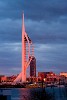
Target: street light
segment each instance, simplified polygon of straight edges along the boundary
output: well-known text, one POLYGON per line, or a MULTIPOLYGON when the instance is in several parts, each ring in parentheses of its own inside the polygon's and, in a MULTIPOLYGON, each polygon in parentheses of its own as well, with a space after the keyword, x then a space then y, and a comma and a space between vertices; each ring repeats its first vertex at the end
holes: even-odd
POLYGON ((44 80, 43 78, 44 82, 46 81, 45 77, 44 80))

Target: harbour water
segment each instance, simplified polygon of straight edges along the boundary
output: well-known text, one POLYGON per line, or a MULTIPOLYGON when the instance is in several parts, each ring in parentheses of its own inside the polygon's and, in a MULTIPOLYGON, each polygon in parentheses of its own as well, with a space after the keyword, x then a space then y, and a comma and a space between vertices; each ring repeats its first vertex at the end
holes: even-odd
MULTIPOLYGON (((33 88, 30 89, 26 88, 22 88, 20 89, 11 89, 12 94, 11 95, 11 100, 38 100, 40 99, 35 99, 37 98, 33 97, 35 95, 31 95, 37 91, 42 91, 42 89, 40 88, 31 89, 33 88)), ((46 93, 49 95, 51 95, 53 99, 49 99, 52 100, 67 100, 67 89, 64 87, 54 87, 50 88, 52 87, 49 87, 45 88, 46 93)), ((44 91, 43 90, 43 92, 44 92, 44 91)), ((37 94, 36 93, 36 95, 37 95, 37 94)), ((40 95, 40 94, 39 93, 39 95, 40 95)))
POLYGON ((67 88, 63 87, 48 87, 44 88, 12 88, 8 90, 6 89, 2 89, 4 90, 0 89, 1 93, 0 94, 1 94, 0 99, 1 100, 2 94, 5 96, 9 97, 12 99, 7 98, 9 99, 3 99, 6 100, 67 100, 67 88))

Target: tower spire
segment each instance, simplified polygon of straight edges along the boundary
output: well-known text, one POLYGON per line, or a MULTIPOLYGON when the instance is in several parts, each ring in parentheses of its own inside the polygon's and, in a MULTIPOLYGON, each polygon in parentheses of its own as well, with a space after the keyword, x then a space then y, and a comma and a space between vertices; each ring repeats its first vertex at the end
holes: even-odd
POLYGON ((31 40, 25 31, 24 18, 24 12, 22 15, 22 63, 21 61, 22 65, 22 71, 21 72, 14 81, 15 82, 22 80, 20 81, 22 82, 26 82, 26 70, 28 66, 29 66, 32 59, 32 50, 31 52, 32 48, 32 41, 31 40))
POLYGON ((22 32, 25 32, 25 28, 24 19, 24 11, 22 14, 22 32))
POLYGON ((25 82, 26 81, 26 77, 25 64, 25 51, 26 53, 25 48, 25 43, 24 39, 25 35, 25 31, 24 18, 24 12, 23 14, 22 18, 23 16, 22 21, 22 77, 21 78, 22 82, 25 82))

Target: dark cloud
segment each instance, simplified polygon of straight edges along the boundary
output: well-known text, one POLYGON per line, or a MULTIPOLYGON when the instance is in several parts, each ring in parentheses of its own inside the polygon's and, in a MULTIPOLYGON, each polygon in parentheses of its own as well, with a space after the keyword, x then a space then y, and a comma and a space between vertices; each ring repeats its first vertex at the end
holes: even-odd
POLYGON ((21 72, 21 43, 1 43, 0 46, 0 70, 1 74, 2 72, 6 74, 9 74, 10 71, 10 75, 12 73, 13 74, 14 73, 15 74, 19 73, 20 70, 21 72), (16 69, 16 70, 15 71, 15 69, 16 69), (17 71, 17 69, 18 69, 18 70, 17 71), (7 72, 7 70, 8 70, 8 71, 7 72))
POLYGON ((28 34, 29 32, 29 36, 31 36, 31 37, 34 42, 41 43, 67 43, 67 33, 66 35, 67 32, 66 23, 61 22, 60 20, 56 22, 47 23, 44 21, 40 21, 38 22, 30 20, 28 21, 27 22, 26 27, 28 34))
POLYGON ((25 10, 27 14, 25 15, 28 15, 30 18, 31 20, 31 18, 35 20, 46 20, 50 21, 51 20, 55 20, 61 16, 65 15, 66 17, 67 15, 67 1, 65 0, 50 0, 52 1, 48 0, 43 0, 45 1, 41 0, 38 0, 34 1, 28 0, 28 2, 25 2, 25 8, 29 8, 27 9, 25 9, 25 10))
POLYGON ((39 70, 43 71, 43 70, 47 71, 51 70, 49 71, 53 71, 57 73, 64 71, 64 73, 67 69, 66 64, 67 66, 67 60, 66 62, 67 58, 67 53, 66 55, 67 48, 67 44, 44 44, 46 45, 42 44, 37 45, 39 44, 37 44, 35 48, 35 52, 37 60, 38 64, 37 62, 38 69, 36 70, 41 71, 39 70))
POLYGON ((28 18, 34 20, 32 19, 37 20, 49 20, 47 21, 55 20, 61 16, 67 16, 67 1, 65 0, 50 0, 52 1, 48 0, 44 0, 46 1, 40 0, 33 1, 35 0, 31 1, 31 0, 26 1, 28 0, 16 0, 12 1, 6 0, 7 1, 3 0, 0 0, 0 6, 1 4, 0 9, 1 7, 0 12, 0 17, 3 18, 11 18, 16 19, 17 18, 21 18, 23 9, 25 13, 25 16, 28 20, 28 18))
MULTIPOLYGON (((66 24, 59 21, 57 22, 47 23, 44 21, 39 21, 41 22, 29 20, 25 20, 26 31, 31 38, 34 43, 67 43, 67 33, 66 35, 67 31, 66 24)), ((16 42, 14 41, 19 42, 21 42, 21 30, 22 32, 21 26, 22 20, 17 20, 7 19, 3 19, 5 20, 0 20, 0 38, 1 36, 0 42, 3 41, 1 42, 5 41, 8 42, 6 41, 12 42, 16 42)))
POLYGON ((21 25, 22 22, 23 21, 19 20, 5 19, 4 20, 0 20, 0 35, 1 39, 0 37, 0 43, 1 41, 4 42, 17 42, 21 41, 21 30, 22 32, 21 25))
POLYGON ((0 4, 3 5, 2 7, 1 5, 0 12, 0 17, 1 19, 5 18, 9 18, 16 19, 21 17, 24 4, 23 6, 23 0, 16 0, 12 1, 6 0, 7 1, 3 0, 0 0, 0 4), (4 5, 5 5, 6 6, 4 6, 4 5))
POLYGON ((19 73, 21 69, 21 40, 22 22, 22 13, 24 9, 25 19, 25 23, 26 31, 32 40, 34 44, 35 48, 35 54, 37 61, 37 71, 53 71, 59 73, 60 71, 64 71, 67 70, 67 60, 66 62, 67 56, 66 52, 67 50, 67 13, 67 0, 30 0, 0 0, 0 73, 5 73, 6 75, 8 70, 9 73, 8 74, 14 73, 15 74, 19 73), (6 69, 3 68, 7 68, 7 72, 6 69))
POLYGON ((67 30, 66 26, 67 22, 67 5, 66 0, 55 0, 49 1, 51 0, 44 0, 46 1, 40 0, 41 1, 37 0, 35 1, 27 0, 29 1, 24 0, 26 1, 20 0, 13 1, 5 0, 7 1, 3 0, 3 1, 1 0, 0 2, 1 6, 0 15, 1 20, 0 21, 0 30, 1 40, 8 41, 20 41, 21 37, 21 32, 22 14, 23 8, 24 10, 25 16, 25 20, 26 30, 31 38, 32 38, 33 42, 47 43, 49 43, 47 42, 52 43, 56 42, 61 43, 67 42, 67 34, 66 36, 67 30), (2 34, 6 34, 5 36, 2 34), (17 35, 17 36, 15 35, 16 33, 17 35))

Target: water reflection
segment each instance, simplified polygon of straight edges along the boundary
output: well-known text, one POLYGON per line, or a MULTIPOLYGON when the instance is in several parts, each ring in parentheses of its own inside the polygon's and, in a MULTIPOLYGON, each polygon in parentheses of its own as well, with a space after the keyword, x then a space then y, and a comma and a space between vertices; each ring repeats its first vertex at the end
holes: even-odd
POLYGON ((12 89, 12 99, 10 100, 67 100, 67 88, 60 88, 56 87, 52 88, 49 87, 44 89, 39 88, 37 89, 38 88, 33 89, 35 88, 31 89, 24 88, 18 89, 12 89))
POLYGON ((25 88, 21 88, 23 89, 20 89, 20 100, 31 100, 30 89, 25 88))
POLYGON ((53 87, 52 89, 50 88, 46 88, 46 92, 50 93, 48 94, 53 94, 53 96, 54 100, 67 100, 67 88, 63 87, 53 87))
POLYGON ((0 88, 0 100, 11 100, 11 90, 10 89, 0 88))

